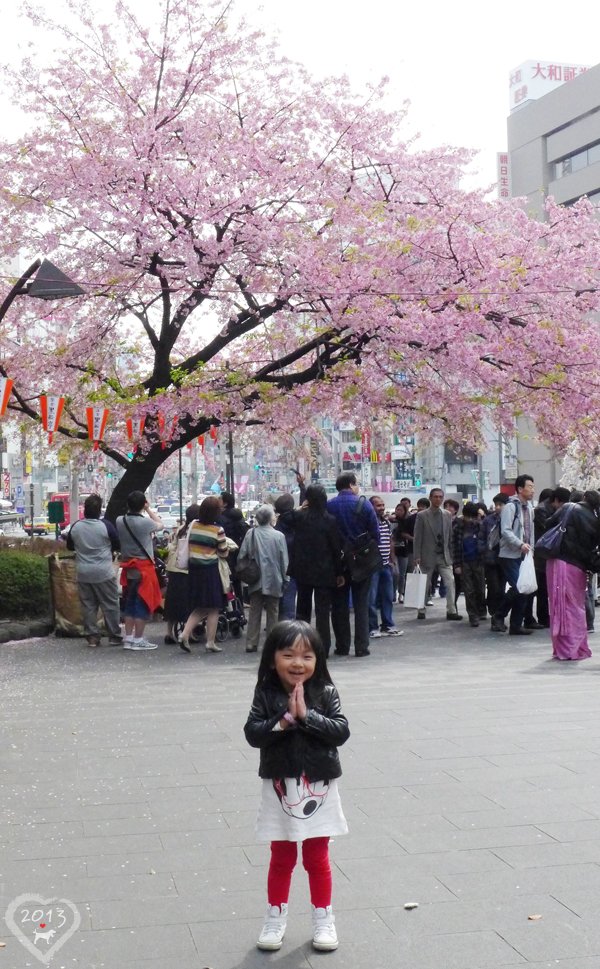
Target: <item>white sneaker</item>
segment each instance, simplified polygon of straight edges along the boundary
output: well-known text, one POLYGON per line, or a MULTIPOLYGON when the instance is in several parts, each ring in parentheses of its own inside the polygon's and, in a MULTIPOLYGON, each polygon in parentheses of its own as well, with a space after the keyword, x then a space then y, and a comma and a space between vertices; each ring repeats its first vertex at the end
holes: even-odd
POLYGON ((433 598, 432 600, 431 598, 427 600, 426 603, 427 606, 431 606, 435 603, 433 603, 433 598))
POLYGON ((224 651, 222 647, 213 642, 211 643, 207 643, 205 648, 207 653, 208 652, 216 653, 224 651))
POLYGON ((141 651, 147 651, 157 649, 157 645, 145 639, 139 640, 134 640, 126 647, 132 650, 141 651))
POLYGON ((288 909, 288 904, 282 904, 281 907, 275 905, 271 906, 267 906, 267 912, 262 930, 257 941, 257 947, 262 950, 267 951, 276 951, 281 948, 286 928, 288 909))
POLYGON ((330 951, 335 950, 338 946, 338 940, 334 922, 335 922, 331 906, 324 908, 316 908, 312 905, 313 931, 313 949, 320 951, 330 951))
POLYGON ((374 630, 369 633, 370 639, 374 639, 381 638, 383 634, 378 630, 374 630))
POLYGON ((123 648, 126 649, 131 649, 133 644, 133 638, 128 638, 126 637, 123 642, 123 648))
POLYGON ((388 627, 382 631, 382 634, 386 636, 402 636, 405 632, 395 627, 388 627))

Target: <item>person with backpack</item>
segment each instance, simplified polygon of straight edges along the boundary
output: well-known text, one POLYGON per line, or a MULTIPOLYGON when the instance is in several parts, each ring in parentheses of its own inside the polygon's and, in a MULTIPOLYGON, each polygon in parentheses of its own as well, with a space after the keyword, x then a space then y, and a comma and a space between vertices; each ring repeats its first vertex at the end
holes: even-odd
POLYGON ((70 528, 67 538, 67 547, 75 553, 78 590, 84 621, 84 632, 89 646, 95 647, 100 645, 102 635, 97 622, 99 608, 103 615, 109 638, 109 645, 121 646, 123 642, 120 625, 119 591, 112 553, 118 552, 120 547, 119 539, 114 525, 105 519, 100 519, 102 500, 98 494, 91 494, 84 501, 84 519, 75 522, 70 528))
POLYGON ((483 559, 486 590, 486 603, 488 612, 492 619, 499 610, 503 600, 506 585, 506 581, 499 562, 500 538, 500 522, 502 510, 509 500, 507 495, 499 492, 493 499, 494 510, 486 516, 481 525, 481 535, 484 548, 483 559))
POLYGON ((528 473, 517 476, 515 483, 516 495, 507 502, 501 513, 500 530, 499 562, 506 582, 509 587, 505 593, 501 604, 492 619, 491 630, 495 632, 506 632, 505 620, 510 613, 509 628, 509 635, 531 635, 532 629, 523 626, 528 596, 519 592, 517 586, 521 563, 527 554, 532 550, 534 542, 534 532, 533 511, 534 479, 528 473))
MULTIPOLYGON (((344 585, 334 588, 332 604, 332 622, 335 638, 335 655, 349 655, 351 639, 349 594, 351 590, 354 613, 354 648, 356 657, 369 657, 369 595, 372 581, 370 574, 358 580, 352 578, 350 571, 345 565, 344 585)), ((379 529, 377 517, 371 504, 363 496, 359 497, 360 487, 353 472, 342 472, 336 480, 337 495, 328 501, 327 510, 336 519, 346 553, 350 552, 354 543, 366 534, 375 542, 379 543, 379 529)))
POLYGON ((463 508, 463 514, 455 518, 453 525, 453 566, 455 574, 461 578, 469 622, 472 627, 478 627, 481 620, 486 618, 485 587, 484 566, 483 561, 484 547, 481 524, 477 505, 472 502, 466 502, 463 508))

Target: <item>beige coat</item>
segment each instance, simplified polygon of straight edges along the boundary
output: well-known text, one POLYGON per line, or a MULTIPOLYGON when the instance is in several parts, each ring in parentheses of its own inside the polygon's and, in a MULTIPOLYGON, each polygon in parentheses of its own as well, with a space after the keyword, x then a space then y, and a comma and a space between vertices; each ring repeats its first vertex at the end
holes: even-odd
POLYGON ((421 569, 426 572, 432 571, 439 556, 443 558, 444 564, 448 566, 452 565, 452 515, 443 509, 434 510, 430 508, 418 513, 415 524, 413 552, 414 560, 419 560, 421 569), (438 534, 442 535, 442 548, 438 549, 438 534))

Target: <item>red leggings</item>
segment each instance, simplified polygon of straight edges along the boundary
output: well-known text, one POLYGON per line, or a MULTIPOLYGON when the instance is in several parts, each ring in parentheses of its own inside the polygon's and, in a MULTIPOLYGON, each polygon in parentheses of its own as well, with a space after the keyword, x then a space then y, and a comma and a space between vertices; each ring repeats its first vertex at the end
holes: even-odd
MULTIPOLYGON (((308 873, 311 901, 315 907, 326 907, 331 904, 332 890, 332 880, 328 849, 329 837, 319 837, 302 841, 302 858, 303 866, 308 873)), ((271 841, 271 857, 267 885, 269 905, 280 905, 288 902, 292 874, 297 860, 297 843, 286 841, 271 841)))

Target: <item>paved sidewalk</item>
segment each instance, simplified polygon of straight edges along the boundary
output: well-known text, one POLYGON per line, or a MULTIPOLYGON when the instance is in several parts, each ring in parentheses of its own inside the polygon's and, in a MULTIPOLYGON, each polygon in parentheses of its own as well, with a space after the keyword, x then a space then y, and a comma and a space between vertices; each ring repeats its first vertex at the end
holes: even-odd
MULTIPOLYGON (((425 623, 396 606, 396 616, 406 635, 372 642, 370 658, 333 658, 330 664, 353 734, 342 750, 342 799, 352 832, 333 843, 334 901, 341 947, 333 954, 312 951, 307 883, 302 867, 295 872, 288 932, 280 954, 260 954, 254 947, 264 912, 267 848, 254 843, 253 826, 258 799, 257 752, 246 746, 242 732, 255 681, 257 657, 244 654, 244 640, 229 640, 222 655, 206 655, 200 646, 191 657, 167 645, 147 654, 108 648, 90 650, 82 640, 33 639, 0 647, 3 686, 1 710, 0 914, 20 894, 70 900, 81 912, 81 926, 51 960, 52 969, 227 969, 336 967, 352 969, 476 969, 523 966, 600 969, 600 653, 584 663, 553 663, 546 632, 517 640, 444 620, 443 604, 437 601, 425 623)), ((0 969, 24 969, 38 962, 1 923, 0 969)), ((162 643, 163 626, 150 637, 162 643)))

